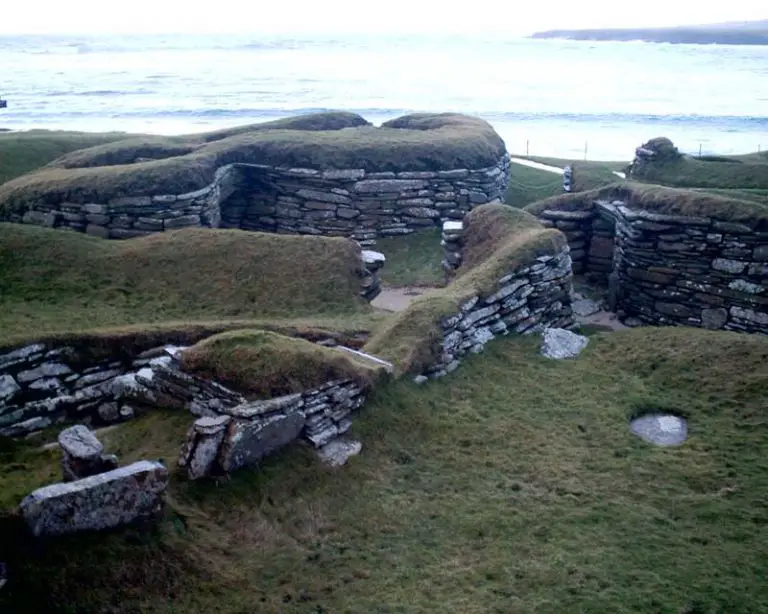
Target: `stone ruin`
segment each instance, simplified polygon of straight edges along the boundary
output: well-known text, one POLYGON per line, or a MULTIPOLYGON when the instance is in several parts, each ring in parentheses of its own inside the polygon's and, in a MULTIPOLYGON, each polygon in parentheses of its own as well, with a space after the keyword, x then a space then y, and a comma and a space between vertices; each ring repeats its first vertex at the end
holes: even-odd
POLYGON ((34 537, 54 536, 83 531, 97 531, 155 518, 163 512, 169 472, 161 462, 140 461, 124 467, 118 467, 117 456, 103 454, 103 446, 92 432, 83 425, 76 425, 61 431, 58 440, 62 455, 63 482, 39 488, 23 499, 20 505, 20 513, 34 537))
POLYGON ((627 169, 626 175, 629 179, 635 176, 642 176, 644 169, 649 165, 662 162, 672 162, 683 157, 671 140, 665 137, 657 137, 646 142, 635 150, 635 156, 632 162, 627 169))

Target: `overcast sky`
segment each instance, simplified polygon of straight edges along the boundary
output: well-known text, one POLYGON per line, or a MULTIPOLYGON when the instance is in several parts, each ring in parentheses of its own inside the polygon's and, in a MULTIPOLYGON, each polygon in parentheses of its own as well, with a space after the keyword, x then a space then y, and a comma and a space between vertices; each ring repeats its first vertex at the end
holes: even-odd
POLYGON ((11 34, 38 33, 167 33, 175 32, 254 33, 269 32, 295 34, 303 33, 446 32, 527 34, 537 30, 556 28, 659 26, 763 19, 768 18, 767 0, 733 0, 708 4, 699 0, 644 0, 640 3, 621 0, 557 0, 522 2, 510 0, 488 0, 458 4, 455 10, 448 10, 449 0, 388 0, 378 3, 355 0, 218 0, 214 2, 187 0, 137 0, 115 3, 98 0, 5 0, 0 13, 0 33, 11 34))

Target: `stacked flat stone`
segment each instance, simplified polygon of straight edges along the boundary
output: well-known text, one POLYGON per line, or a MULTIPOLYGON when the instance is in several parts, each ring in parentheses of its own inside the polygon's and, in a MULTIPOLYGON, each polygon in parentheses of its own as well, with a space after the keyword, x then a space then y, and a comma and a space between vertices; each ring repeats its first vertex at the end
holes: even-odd
POLYGON ((461 251, 463 243, 463 222, 459 221, 447 221, 443 223, 442 230, 441 246, 443 247, 444 253, 442 264, 444 270, 446 274, 446 280, 449 281, 453 276, 456 270, 461 266, 462 260, 461 251))
POLYGON ((321 448, 339 436, 347 432, 351 425, 350 414, 364 404, 365 390, 351 380, 336 380, 307 391, 255 402, 245 402, 236 406, 222 409, 221 413, 197 419, 190 430, 178 464, 185 469, 190 479, 197 479, 208 475, 228 473, 245 466, 256 464, 264 457, 300 437, 308 441, 316 448, 321 448))
POLYGON ((323 170, 250 164, 230 164, 219 168, 212 183, 198 190, 181 194, 127 195, 101 203, 51 198, 35 203, 23 214, 7 213, 9 221, 69 229, 111 239, 125 239, 187 227, 219 227, 282 233, 348 237, 366 245, 372 245, 377 237, 401 235, 437 225, 446 220, 460 219, 476 205, 500 201, 508 185, 509 157, 506 153, 494 166, 477 169, 453 169, 411 172, 367 172, 362 169, 337 169, 323 170))
POLYGON ((613 267, 614 240, 614 221, 609 217, 601 214, 598 209, 586 204, 584 210, 570 211, 546 210, 538 214, 539 221, 546 227, 557 228, 565 235, 569 243, 573 269, 574 274, 588 273, 598 283, 605 282, 613 267))
POLYGON ((379 252, 368 250, 362 250, 362 256, 364 271, 362 285, 361 296, 369 302, 375 299, 381 293, 381 284, 379 272, 386 262, 385 256, 379 252))
POLYGON ((116 469, 119 463, 116 455, 103 455, 103 445, 89 429, 83 425, 75 425, 62 431, 57 438, 62 454, 62 467, 63 477, 65 482, 76 480, 116 469))
POLYGON ((34 343, 0 354, 0 435, 21 436, 69 420, 83 421, 95 424, 110 424, 133 418, 142 405, 154 406, 156 400, 138 380, 140 374, 150 378, 152 372, 146 366, 172 360, 169 352, 174 353, 178 348, 162 347, 138 354, 134 357, 124 356, 117 360, 112 359, 95 362, 72 346, 55 346, 51 343, 34 343))
POLYGON ((568 238, 574 262, 574 271, 587 273, 610 285, 612 306, 627 316, 650 324, 683 325, 748 332, 768 333, 768 227, 764 220, 736 222, 710 217, 662 214, 630 206, 623 200, 584 202, 582 211, 545 210, 537 215, 543 225, 560 228, 568 238))
POLYGON ((435 361, 415 380, 420 382, 430 378, 439 378, 456 369, 465 355, 482 351, 486 343, 495 337, 509 333, 526 334, 541 332, 547 327, 558 328, 570 326, 573 322, 571 307, 572 272, 568 247, 566 246, 556 254, 537 257, 533 262, 512 272, 500 279, 493 293, 485 297, 475 296, 461 305, 457 314, 441 319, 442 337, 435 361))

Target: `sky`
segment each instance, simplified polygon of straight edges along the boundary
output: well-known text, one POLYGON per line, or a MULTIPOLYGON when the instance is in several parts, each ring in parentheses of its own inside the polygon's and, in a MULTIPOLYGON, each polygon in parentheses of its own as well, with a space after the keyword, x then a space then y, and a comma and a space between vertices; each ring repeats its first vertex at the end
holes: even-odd
POLYGON ((219 0, 212 2, 189 0, 133 0, 129 2, 113 3, 102 0, 7 0, 3 4, 0 34, 29 34, 172 33, 176 32, 301 34, 306 33, 463 33, 475 35, 489 34, 528 34, 542 29, 612 27, 647 27, 768 19, 766 0, 733 0, 709 4, 696 0, 645 0, 641 3, 618 0, 553 0, 524 3, 510 0, 486 0, 471 3, 464 0, 451 11, 449 0, 386 0, 380 3, 364 3, 357 0, 295 0, 271 2, 248 0, 219 0))

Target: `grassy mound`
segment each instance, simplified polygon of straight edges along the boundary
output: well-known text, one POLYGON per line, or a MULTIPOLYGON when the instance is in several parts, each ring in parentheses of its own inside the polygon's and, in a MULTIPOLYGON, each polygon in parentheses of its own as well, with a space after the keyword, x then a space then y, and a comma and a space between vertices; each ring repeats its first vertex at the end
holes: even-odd
POLYGON ((24 210, 29 203, 42 200, 85 202, 105 202, 112 198, 129 195, 177 194, 198 189, 211 183, 218 168, 230 163, 252 163, 321 169, 330 168, 361 168, 371 171, 412 171, 484 167, 496 164, 505 151, 504 142, 487 122, 474 117, 452 114, 406 116, 378 128, 371 126, 360 116, 345 114, 321 114, 202 135, 193 143, 178 139, 134 140, 126 144, 120 142, 71 155, 39 171, 0 185, 0 215, 24 210), (162 159, 133 163, 129 162, 143 157, 140 152, 153 153, 162 159), (175 151, 186 154, 166 157, 175 151))
POLYGON ((710 156, 699 158, 688 156, 674 157, 645 164, 634 172, 633 178, 637 180, 677 187, 696 188, 741 189, 768 189, 768 156, 763 152, 741 156, 710 156))
POLYGON ((460 305, 473 296, 491 294, 499 279, 538 256, 554 253, 563 247, 566 238, 558 231, 544 228, 530 215, 520 210, 504 205, 483 205, 471 211, 465 218, 465 235, 467 239, 462 251, 463 261, 455 279, 447 286, 414 300, 407 309, 393 316, 378 329, 365 347, 365 351, 384 358, 394 363, 399 373, 420 372, 434 361, 442 337, 441 318, 458 313, 460 305))
POLYGON ((761 226, 768 223, 768 207, 758 202, 736 199, 698 191, 679 189, 633 182, 623 182, 586 192, 567 194, 543 200, 528 206, 524 210, 534 215, 548 209, 574 211, 592 207, 594 201, 600 199, 608 200, 617 199, 625 200, 630 208, 639 208, 658 213, 666 214, 711 217, 726 221, 743 222, 761 226))
POLYGON ((190 229, 161 233, 127 241, 108 241, 82 234, 22 225, 0 224, 0 327, 5 337, 13 335, 30 336, 59 331, 74 331, 129 324, 224 319, 340 317, 368 312, 369 307, 359 296, 360 247, 345 239, 277 235, 230 230, 190 229))
POLYGON ((380 372, 380 366, 354 354, 314 344, 308 341, 261 330, 238 330, 213 336, 202 341, 183 353, 182 370, 210 379, 214 379, 255 398, 267 398, 300 392, 320 386, 331 380, 342 379, 352 379, 364 388, 368 388, 380 372))
POLYGON ((87 133, 62 131, 30 130, 32 131, 0 133, 0 184, 41 167, 61 156, 73 151, 126 139, 128 135, 124 133, 87 133))
MULTIPOLYGON (((665 612, 740 613, 764 611, 768 596, 765 579, 768 550, 760 527, 768 522, 764 500, 768 482, 768 431, 765 424, 768 342, 765 337, 676 328, 643 328, 595 336, 577 360, 553 361, 537 356, 537 339, 508 337, 491 343, 483 354, 472 356, 451 377, 419 387, 403 380, 375 394, 355 421, 352 434, 364 442, 364 451, 341 471, 324 469, 299 445, 265 461, 258 469, 238 471, 225 485, 172 481, 168 518, 156 528, 54 540, 42 548, 31 548, 13 516, 0 521, 0 558, 8 563, 11 580, 0 594, 0 610, 12 612, 176 613, 189 612, 435 612, 665 612), (652 447, 628 433, 627 418, 646 410, 670 410, 688 417, 691 437, 682 447, 652 447)), ((190 417, 174 412, 155 412, 103 434, 102 441, 124 461, 162 457, 173 467, 190 417)), ((59 472, 57 455, 28 444, 0 469, 0 495, 7 510, 40 479, 49 480, 59 472)))

